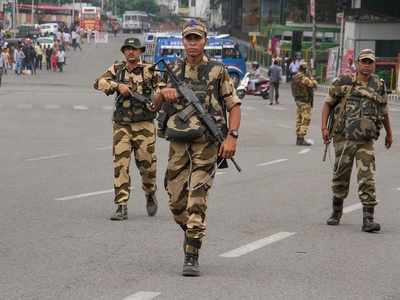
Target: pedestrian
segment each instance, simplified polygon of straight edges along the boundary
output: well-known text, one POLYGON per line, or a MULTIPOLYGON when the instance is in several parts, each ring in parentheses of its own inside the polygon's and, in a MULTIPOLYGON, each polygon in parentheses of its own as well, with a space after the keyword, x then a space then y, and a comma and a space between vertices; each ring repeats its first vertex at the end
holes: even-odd
POLYGON ((17 75, 21 75, 22 69, 23 60, 25 59, 25 55, 23 51, 21 46, 18 46, 15 51, 15 56, 14 54, 15 60, 15 64, 16 64, 15 68, 15 72, 17 75))
POLYGON ((294 76, 291 84, 292 92, 297 107, 296 118, 296 133, 297 137, 296 141, 296 145, 301 146, 309 146, 312 144, 305 140, 311 120, 311 116, 312 112, 313 104, 314 89, 318 86, 316 81, 313 77, 308 74, 307 69, 307 64, 304 62, 300 64, 298 73, 294 76))
POLYGON ((196 20, 192 20, 185 24, 182 34, 186 58, 175 62, 171 66, 176 76, 188 84, 223 130, 226 134, 226 139, 220 146, 200 122, 197 115, 193 115, 185 122, 177 116, 184 108, 176 89, 167 85, 156 96, 154 101, 157 108, 161 104, 159 131, 161 136, 165 136, 170 143, 168 163, 165 181, 165 186, 169 196, 169 206, 176 223, 184 230, 184 253, 185 257, 182 274, 184 276, 200 276, 198 260, 199 252, 206 229, 206 211, 209 191, 212 185, 216 169, 218 156, 224 159, 229 159, 235 154, 240 122, 240 101, 236 95, 234 85, 224 65, 219 62, 208 59, 204 52, 207 41, 207 30, 204 24, 196 20), (225 118, 226 109, 229 113, 229 120, 225 118), (169 110, 173 114, 167 114, 169 110))
POLYGON ((51 65, 52 49, 50 45, 48 45, 45 49, 46 65, 46 67, 47 71, 51 71, 52 67, 51 65))
POLYGON ((115 212, 110 219, 116 221, 126 220, 128 216, 127 206, 131 190, 131 178, 129 173, 132 154, 142 179, 142 188, 145 193, 147 212, 149 216, 155 216, 158 208, 156 196, 156 167, 155 140, 156 142, 154 119, 156 114, 149 106, 132 99, 131 93, 135 92, 148 98, 152 96, 159 83, 159 76, 150 65, 141 62, 140 57, 146 49, 137 38, 127 38, 120 49, 125 58, 124 62, 114 64, 96 80, 94 85, 95 89, 102 91, 107 95, 117 94, 113 119, 114 188, 115 192, 114 202, 117 207, 115 212))
POLYGON ((57 53, 57 66, 59 70, 59 72, 63 72, 63 68, 65 63, 65 54, 64 47, 60 47, 60 49, 57 53))
POLYGON ((279 65, 279 60, 278 58, 274 59, 274 60, 272 65, 268 71, 268 75, 270 79, 271 92, 270 95, 270 105, 272 105, 275 97, 275 103, 279 105, 279 88, 280 82, 282 79, 282 69, 279 65))
POLYGON ((60 52, 56 49, 54 48, 52 49, 51 58, 51 65, 53 72, 56 72, 58 67, 58 52, 60 52))
POLYGON ((5 58, 4 51, 5 50, 1 51, 2 49, 0 48, 0 76, 0 88, 2 84, 2 80, 3 72, 5 69, 5 58))
POLYGON ((380 224, 374 221, 374 209, 377 204, 375 181, 375 161, 374 140, 378 139, 382 126, 386 132, 385 146, 388 150, 392 144, 392 133, 388 111, 387 96, 384 81, 374 74, 376 60, 374 51, 370 49, 363 49, 358 56, 356 76, 343 75, 334 81, 330 89, 322 110, 322 121, 321 130, 324 143, 328 143, 332 136, 335 152, 335 160, 332 183, 333 198, 332 203, 333 211, 331 216, 327 221, 327 225, 339 225, 343 211, 343 203, 348 194, 351 175, 354 160, 356 161, 358 186, 358 195, 363 206, 363 219, 362 232, 375 232, 381 229, 380 224), (334 121, 330 133, 327 127, 328 117, 334 109, 334 121))
POLYGON ((35 46, 36 60, 36 68, 42 70, 43 53, 44 53, 42 48, 39 42, 37 42, 35 46))
POLYGON ((298 73, 300 65, 300 63, 299 59, 296 58, 291 61, 291 62, 288 69, 289 69, 289 81, 298 73))

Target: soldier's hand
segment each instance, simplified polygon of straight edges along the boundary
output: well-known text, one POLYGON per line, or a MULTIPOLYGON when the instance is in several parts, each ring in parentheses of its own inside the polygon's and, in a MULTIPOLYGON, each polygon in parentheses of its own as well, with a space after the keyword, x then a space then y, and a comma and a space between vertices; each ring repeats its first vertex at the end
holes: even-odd
POLYGON ((129 86, 125 84, 119 84, 118 87, 118 92, 124 96, 126 97, 130 95, 131 94, 130 91, 129 86))
POLYGON ((392 135, 390 134, 388 135, 386 135, 385 141, 385 145, 388 150, 391 146, 393 142, 392 135))
POLYGON ((171 88, 167 87, 161 90, 161 94, 164 100, 165 101, 169 103, 174 103, 178 102, 179 99, 177 90, 175 88, 171 88))
POLYGON ((223 158, 228 159, 232 158, 235 154, 236 150, 236 139, 229 135, 228 136, 220 147, 219 152, 219 156, 223 158))
POLYGON ((325 144, 329 143, 329 132, 328 128, 324 128, 320 131, 322 132, 322 136, 324 143, 325 144))

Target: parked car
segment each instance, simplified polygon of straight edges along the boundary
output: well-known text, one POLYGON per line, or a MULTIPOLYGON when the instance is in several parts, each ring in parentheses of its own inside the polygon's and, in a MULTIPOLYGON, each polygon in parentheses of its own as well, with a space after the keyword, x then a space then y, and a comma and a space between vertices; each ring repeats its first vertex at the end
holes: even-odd
POLYGON ((59 26, 57 23, 45 23, 40 25, 40 31, 42 36, 46 36, 52 34, 56 34, 54 33, 58 32, 59 26))
POLYGON ((36 43, 37 41, 41 46, 43 48, 53 47, 54 43, 54 37, 53 35, 49 35, 51 36, 40 37, 36 39, 36 43))
POLYGON ((27 24, 23 25, 21 25, 17 26, 16 38, 29 38, 33 39, 37 38, 40 34, 40 30, 38 26, 27 24))

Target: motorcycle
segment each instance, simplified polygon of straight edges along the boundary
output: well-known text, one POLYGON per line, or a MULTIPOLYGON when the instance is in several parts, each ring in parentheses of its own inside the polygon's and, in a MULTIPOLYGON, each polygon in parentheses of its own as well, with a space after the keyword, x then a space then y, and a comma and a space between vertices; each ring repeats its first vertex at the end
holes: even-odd
POLYGON ((251 75, 250 73, 246 73, 236 90, 237 96, 238 94, 239 99, 243 99, 246 95, 259 96, 260 96, 264 99, 269 99, 270 84, 268 79, 261 79, 256 85, 256 90, 250 90, 249 83, 250 83, 251 75))

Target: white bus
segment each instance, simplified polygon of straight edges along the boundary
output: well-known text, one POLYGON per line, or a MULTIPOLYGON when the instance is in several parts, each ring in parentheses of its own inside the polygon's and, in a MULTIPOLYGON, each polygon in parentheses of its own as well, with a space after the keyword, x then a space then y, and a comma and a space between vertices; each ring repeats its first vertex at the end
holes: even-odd
POLYGON ((150 29, 150 25, 149 16, 146 12, 138 11, 126 11, 123 15, 122 29, 124 33, 137 32, 148 32, 150 29))

